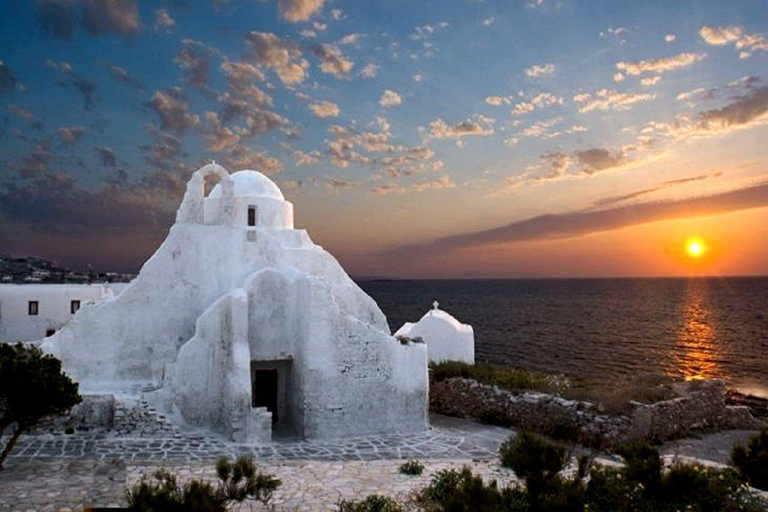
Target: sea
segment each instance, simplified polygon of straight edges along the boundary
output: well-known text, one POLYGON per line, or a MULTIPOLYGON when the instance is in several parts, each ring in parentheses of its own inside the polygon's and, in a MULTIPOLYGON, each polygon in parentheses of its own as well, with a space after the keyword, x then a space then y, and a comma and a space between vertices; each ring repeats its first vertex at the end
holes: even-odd
POLYGON ((609 382, 652 374, 661 374, 685 380, 721 378, 740 391, 768 398, 768 277, 729 277, 725 278, 439 280, 366 280, 357 283, 379 303, 393 332, 407 321, 417 322, 437 300, 441 309, 474 328, 476 360, 601 382, 609 382))

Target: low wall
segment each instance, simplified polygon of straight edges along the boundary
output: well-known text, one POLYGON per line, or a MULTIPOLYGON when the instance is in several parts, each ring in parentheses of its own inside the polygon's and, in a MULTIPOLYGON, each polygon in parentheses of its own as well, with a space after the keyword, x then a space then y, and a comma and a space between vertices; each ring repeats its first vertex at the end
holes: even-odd
POLYGON ((686 396, 649 405, 634 403, 630 415, 609 415, 600 412, 595 404, 536 392, 512 393, 494 386, 481 384, 471 379, 453 378, 438 382, 432 382, 430 388, 430 409, 435 412, 452 416, 469 417, 491 423, 539 432, 553 437, 573 440, 589 446, 608 446, 634 439, 645 439, 661 441, 682 437, 699 432, 730 429, 757 429, 761 424, 752 417, 746 407, 726 406, 724 382, 717 380, 704 382, 686 396))

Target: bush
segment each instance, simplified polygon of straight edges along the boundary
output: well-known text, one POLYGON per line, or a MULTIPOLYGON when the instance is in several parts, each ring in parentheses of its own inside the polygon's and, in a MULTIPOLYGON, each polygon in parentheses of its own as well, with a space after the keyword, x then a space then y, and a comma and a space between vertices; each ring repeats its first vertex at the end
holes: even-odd
POLYGON ((393 498, 377 495, 370 495, 362 501, 353 501, 343 500, 337 503, 340 512, 403 512, 405 507, 393 498))
POLYGON ((400 473, 411 476, 417 476, 422 474, 424 467, 418 460, 410 460, 400 465, 399 470, 400 473))
POLYGON ((460 470, 450 469, 437 472, 433 477, 430 485, 417 494, 416 501, 427 511, 466 512, 482 511, 489 512, 520 512, 529 510, 525 491, 512 488, 499 489, 495 481, 486 485, 480 476, 474 475, 469 468, 465 467, 460 470))
POLYGON ((0 456, 0 468, 21 434, 35 425, 38 421, 47 416, 63 414, 82 400, 78 392, 78 384, 72 381, 61 369, 61 361, 50 355, 44 355, 41 350, 33 346, 19 343, 15 345, 0 343, 0 426, 0 437, 8 426, 16 425, 0 456))
POLYGON ((677 463, 668 470, 663 472, 661 459, 656 448, 646 443, 635 443, 619 449, 627 464, 622 468, 596 468, 591 471, 586 493, 587 504, 596 512, 608 511, 671 512, 680 510, 705 511, 763 511, 765 504, 751 495, 735 471, 728 469, 712 469, 693 464, 677 463))
POLYGON ((564 467, 566 462, 566 448, 551 442, 541 436, 521 430, 517 435, 513 435, 501 445, 499 452, 502 466, 511 468, 519 478, 525 480, 529 493, 533 495, 537 495, 546 491, 564 467))
POLYGON ((132 489, 127 492, 127 499, 130 509, 135 511, 200 512, 225 512, 229 503, 240 503, 246 500, 256 500, 268 506, 275 490, 281 485, 280 480, 270 475, 257 472, 253 461, 249 457, 241 456, 233 464, 225 458, 219 459, 216 468, 220 483, 215 487, 210 483, 193 480, 180 487, 174 475, 165 470, 159 470, 153 475, 156 482, 150 482, 144 479, 132 489))
POLYGON ((768 427, 764 427, 759 434, 751 438, 748 447, 737 445, 732 449, 731 460, 732 464, 738 473, 744 480, 754 487, 768 491, 768 427))
POLYGON ((456 377, 472 379, 484 384, 496 386, 511 391, 518 391, 533 390, 545 392, 557 392, 563 387, 562 378, 535 373, 528 370, 484 363, 471 364, 455 361, 445 361, 443 362, 430 364, 431 373, 433 378, 437 382, 456 377))

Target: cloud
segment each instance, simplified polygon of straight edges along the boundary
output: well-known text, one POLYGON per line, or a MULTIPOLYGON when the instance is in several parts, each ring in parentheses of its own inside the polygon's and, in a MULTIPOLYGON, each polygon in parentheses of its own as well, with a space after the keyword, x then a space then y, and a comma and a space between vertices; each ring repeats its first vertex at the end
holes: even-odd
POLYGON ((294 43, 282 40, 275 34, 260 32, 251 32, 246 36, 246 40, 251 46, 253 57, 259 65, 272 69, 278 76, 283 84, 294 84, 302 82, 305 78, 309 64, 302 56, 301 49, 294 43))
POLYGON ((209 77, 211 58, 215 51, 201 42, 190 39, 185 39, 182 41, 183 47, 176 55, 174 60, 184 71, 184 81, 194 87, 204 90, 208 90, 210 78, 209 77))
POLYGON ((320 61, 320 68, 323 73, 332 74, 338 78, 344 78, 348 76, 354 65, 354 63, 346 58, 341 50, 336 46, 328 44, 320 44, 312 47, 312 52, 320 61))
POLYGON ((30 123, 35 120, 35 115, 31 111, 27 109, 14 104, 10 104, 6 106, 7 110, 26 122, 30 123))
POLYGON ((622 195, 608 197, 595 201, 594 206, 605 206, 614 204, 636 198, 641 196, 646 195, 671 187, 692 182, 700 181, 721 176, 722 172, 708 175, 701 175, 685 178, 665 181, 653 187, 622 195))
POLYGON ((529 137, 547 139, 553 138, 562 135, 560 132, 550 133, 549 129, 563 121, 563 117, 557 117, 555 118, 538 121, 521 131, 518 135, 525 137, 529 137))
POLYGON ((313 30, 308 29, 304 29, 299 32, 299 33, 303 38, 310 39, 315 38, 317 37, 317 33, 313 30))
POLYGON ((667 42, 670 43, 674 41, 675 41, 676 37, 675 34, 667 34, 664 39, 666 43, 667 42))
POLYGON ((736 128, 746 127, 758 123, 768 121, 768 86, 763 86, 752 90, 744 94, 736 97, 733 102, 721 108, 704 111, 699 114, 699 122, 695 125, 697 130, 728 132, 736 128))
POLYGON ((743 35, 743 27, 738 26, 714 27, 710 26, 704 26, 699 30, 699 34, 709 45, 724 45, 739 40, 743 35))
POLYGON ((703 60, 706 56, 704 53, 700 54, 685 52, 672 57, 651 59, 634 62, 627 62, 623 61, 616 63, 616 68, 630 75, 636 76, 647 72, 662 73, 687 67, 699 61, 703 60))
POLYGON ((414 40, 421 40, 429 38, 439 30, 442 30, 447 28, 451 25, 447 22, 444 21, 436 24, 427 24, 420 26, 414 27, 414 32, 407 38, 414 40))
POLYGON ((109 69, 112 76, 117 82, 130 87, 141 90, 145 89, 145 85, 137 80, 131 77, 128 72, 124 68, 116 66, 109 66, 109 69))
POLYGON ((51 68, 58 71, 64 75, 67 81, 62 84, 68 86, 73 86, 83 96, 85 109, 89 110, 92 106, 95 99, 97 88, 95 83, 80 77, 75 73, 73 67, 67 62, 61 61, 57 62, 50 59, 46 61, 46 65, 51 68))
POLYGON ((103 146, 105 147, 95 147, 94 150, 97 155, 100 159, 103 167, 117 167, 117 159, 113 149, 109 147, 103 146))
POLYGON ((140 30, 139 12, 135 0, 80 0, 83 6, 83 25, 91 34, 102 35, 113 31, 124 36, 134 34, 140 30))
POLYGON ((334 117, 338 117, 339 113, 340 113, 338 105, 334 103, 326 101, 320 101, 322 102, 310 104, 309 107, 310 111, 317 117, 321 118, 334 117))
POLYGON ((600 171, 621 166, 627 162, 626 157, 622 151, 612 152, 606 149, 600 148, 593 148, 574 152, 575 157, 583 172, 587 174, 593 174, 600 171))
POLYGON ((310 166, 318 164, 322 155, 317 151, 312 151, 308 153, 301 151, 297 150, 293 152, 293 157, 294 163, 297 167, 306 166, 310 166))
POLYGON ((266 175, 273 175, 281 172, 284 168, 282 163, 277 159, 268 155, 265 151, 255 151, 248 147, 243 145, 239 145, 234 148, 227 157, 224 158, 224 166, 233 170, 235 169, 240 170, 246 169, 255 170, 266 175))
POLYGON ((361 35, 357 33, 352 33, 342 37, 338 42, 338 44, 343 45, 349 45, 358 43, 361 37, 361 35))
POLYGON ((18 84, 17 80, 11 68, 5 64, 0 60, 0 93, 5 92, 12 90, 16 88, 18 84))
POLYGON ((739 57, 743 59, 750 57, 756 51, 768 51, 768 40, 761 34, 747 34, 744 28, 740 26, 732 26, 720 27, 704 26, 699 30, 699 34, 709 45, 725 45, 730 43, 734 43, 736 48, 740 50, 739 57))
POLYGON ((602 89, 597 92, 594 97, 587 93, 582 93, 574 96, 574 101, 583 105, 579 109, 579 113, 586 113, 595 110, 616 110, 620 111, 630 109, 633 104, 640 102, 655 100, 655 95, 644 93, 620 93, 614 90, 602 89))
POLYGON ((648 87, 656 85, 661 81, 661 76, 659 75, 655 75, 657 76, 650 77, 646 77, 642 79, 641 80, 641 85, 648 87))
POLYGON ((371 189, 371 193, 372 192, 377 195, 385 195, 391 193, 400 193, 403 191, 402 187, 394 183, 388 183, 390 184, 380 185, 375 187, 371 189))
POLYGON ((173 162, 181 153, 181 141, 176 137, 166 132, 159 131, 150 127, 149 134, 152 138, 152 144, 148 146, 140 146, 141 150, 148 154, 144 159, 155 168, 166 171, 172 168, 173 162))
POLYGON ((57 134, 62 144, 67 145, 72 145, 77 143, 82 137, 85 131, 84 127, 80 126, 72 126, 68 127, 63 127, 58 129, 57 134))
POLYGON ((183 90, 179 87, 174 87, 163 91, 159 90, 155 91, 150 101, 146 106, 157 114, 162 129, 171 131, 178 134, 184 134, 188 128, 199 125, 201 120, 198 115, 189 114, 189 101, 183 90))
POLYGON ((485 98, 485 102, 491 105, 496 106, 500 106, 504 104, 509 105, 511 102, 509 98, 498 96, 490 96, 485 98))
POLYGON ((372 63, 370 63, 363 67, 359 74, 362 78, 373 78, 377 76, 380 66, 372 63))
POLYGON ((482 20, 482 24, 485 26, 489 26, 493 24, 495 21, 495 17, 491 16, 482 20))
POLYGON ((380 98, 379 104, 384 107, 390 107, 399 105, 403 102, 401 96, 396 92, 388 89, 384 91, 384 92, 380 98))
MULTIPOLYGON (((35 148, 27 152, 22 158, 20 164, 11 164, 9 167, 17 172, 19 177, 26 179, 34 178, 48 172, 50 163, 53 158, 53 155, 50 150, 50 143, 46 141, 35 146, 35 148)), ((16 183, 11 181, 10 186, 13 187, 16 183)), ((2 201, 0 201, 0 210, 2 207, 2 201)), ((0 199, 2 199, 2 192, 0 192, 0 199)))
POLYGON ((474 121, 469 119, 453 124, 449 124, 439 118, 429 124, 429 132, 433 138, 440 140, 443 139, 457 139, 468 136, 488 136, 494 133, 493 123, 489 119, 478 116, 474 121))
POLYGON ((545 75, 553 74, 555 71, 555 65, 551 63, 547 63, 549 64, 535 65, 525 70, 525 74, 529 77, 536 78, 545 75))
POLYGON ((768 183, 713 195, 678 200, 634 204, 601 210, 583 210, 558 214, 547 214, 516 222, 497 228, 461 234, 442 238, 422 244, 402 246, 388 253, 385 257, 403 262, 465 248, 532 240, 540 240, 579 237, 584 235, 669 219, 707 216, 741 210, 768 206, 768 183))
POLYGON ((426 190, 437 189, 454 188, 455 185, 451 179, 450 176, 446 175, 439 179, 435 180, 424 180, 414 183, 411 187, 414 191, 418 192, 422 192, 426 190))
POLYGON ((157 31, 163 30, 169 34, 175 25, 175 21, 168 11, 167 9, 156 9, 154 12, 154 30, 157 31))
POLYGON ((333 178, 327 178, 325 181, 324 187, 328 193, 336 189, 345 189, 354 188, 354 183, 350 181, 337 179, 333 178))
POLYGON ((302 22, 309 21, 314 15, 320 11, 327 0, 278 0, 279 11, 281 16, 288 21, 293 22, 302 22))

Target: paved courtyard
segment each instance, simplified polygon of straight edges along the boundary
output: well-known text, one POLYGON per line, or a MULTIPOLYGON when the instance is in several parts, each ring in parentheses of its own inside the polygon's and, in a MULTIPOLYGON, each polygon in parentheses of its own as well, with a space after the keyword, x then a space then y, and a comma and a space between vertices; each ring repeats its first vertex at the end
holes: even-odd
MULTIPOLYGON (((35 511, 80 510, 86 506, 125 506, 125 488, 162 467, 170 469, 181 478, 215 478, 213 464, 219 456, 252 455, 262 470, 275 475, 283 481, 273 501, 276 510, 334 510, 334 505, 341 499, 361 498, 374 493, 386 494, 406 500, 412 491, 423 487, 434 473, 441 469, 471 465, 474 472, 504 484, 516 482, 513 473, 497 464, 498 446, 510 435, 510 430, 459 419, 436 415, 431 418, 432 428, 425 433, 348 438, 319 442, 278 442, 266 447, 254 447, 224 442, 214 437, 201 435, 175 436, 164 439, 133 439, 75 434, 67 436, 23 436, 0 474, 0 511, 35 511), (425 464, 425 473, 419 477, 409 477, 397 471, 404 459, 418 459, 425 464)), ((733 431, 667 444, 661 452, 671 455, 691 456, 725 463, 733 442, 746 440, 753 432, 733 431)), ((254 506, 244 506, 242 510, 262 510, 254 506)))

